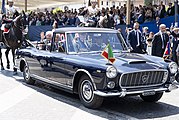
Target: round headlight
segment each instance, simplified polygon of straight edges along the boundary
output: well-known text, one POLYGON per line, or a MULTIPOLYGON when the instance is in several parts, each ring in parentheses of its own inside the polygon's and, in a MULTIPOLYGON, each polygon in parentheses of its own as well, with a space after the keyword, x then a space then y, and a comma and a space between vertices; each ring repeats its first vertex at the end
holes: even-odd
POLYGON ((106 71, 106 76, 109 78, 115 78, 117 76, 117 72, 116 68, 112 67, 114 66, 109 66, 106 71))
POLYGON ((176 73, 178 69, 178 65, 174 62, 171 62, 169 65, 169 69, 172 74, 175 74, 176 73))

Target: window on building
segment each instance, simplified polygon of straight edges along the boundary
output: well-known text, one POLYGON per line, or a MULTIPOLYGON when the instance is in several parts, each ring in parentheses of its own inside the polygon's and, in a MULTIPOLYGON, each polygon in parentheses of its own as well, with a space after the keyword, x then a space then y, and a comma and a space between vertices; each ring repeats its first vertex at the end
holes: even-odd
POLYGON ((121 2, 119 2, 119 6, 121 6, 121 2))
POLYGON ((101 5, 103 5, 103 1, 101 1, 101 5))

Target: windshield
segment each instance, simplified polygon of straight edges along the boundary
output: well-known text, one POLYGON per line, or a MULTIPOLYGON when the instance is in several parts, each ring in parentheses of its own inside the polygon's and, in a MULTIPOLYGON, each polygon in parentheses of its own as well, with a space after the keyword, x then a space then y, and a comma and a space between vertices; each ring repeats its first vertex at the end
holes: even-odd
POLYGON ((119 52, 125 50, 127 50, 126 44, 124 42, 120 33, 116 33, 98 32, 76 32, 72 33, 67 33, 67 38, 68 52, 78 53, 83 52, 100 52, 104 50, 108 43, 109 43, 113 50, 113 52, 119 52))

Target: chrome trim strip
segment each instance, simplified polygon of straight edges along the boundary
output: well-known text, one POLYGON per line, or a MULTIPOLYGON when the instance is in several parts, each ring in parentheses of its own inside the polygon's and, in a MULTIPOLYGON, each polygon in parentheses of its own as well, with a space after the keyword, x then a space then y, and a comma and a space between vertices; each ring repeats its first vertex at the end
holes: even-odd
POLYGON ((92 82, 94 89, 94 90, 98 89, 96 87, 95 81, 94 83, 94 80, 91 75, 87 70, 83 69, 78 69, 75 73, 72 80, 72 86, 73 88, 74 79, 75 75, 79 72, 84 72, 88 75, 92 82))
POLYGON ((157 78, 157 72, 155 72, 155 76, 153 80, 154 82, 157 78))
POLYGON ((126 41, 125 43, 124 37, 123 37, 121 32, 119 32, 117 33, 121 35, 120 36, 122 40, 122 41, 125 45, 125 47, 127 48, 127 52, 129 48, 128 46, 126 41))
POLYGON ((134 73, 139 72, 144 72, 157 71, 161 71, 168 72, 168 70, 164 69, 148 69, 144 70, 140 70, 131 72, 126 72, 122 74, 134 73))
POLYGON ((89 30, 90 31, 85 31, 75 30, 74 32, 74 30, 66 32, 64 33, 85 33, 83 32, 88 33, 86 32, 92 33, 90 32, 95 33, 100 33, 98 32, 105 33, 118 33, 118 31, 113 29, 112 30, 106 31, 101 30, 97 31, 89 30))
POLYGON ((157 88, 159 89, 154 89, 141 91, 136 91, 128 92, 125 94, 129 95, 134 94, 139 94, 145 92, 156 91, 154 92, 163 91, 167 91, 169 89, 167 88, 157 88))
POLYGON ((156 84, 154 85, 147 85, 139 86, 127 87, 120 87, 124 89, 127 88, 136 88, 149 87, 153 87, 163 85, 161 84, 156 84))
POLYGON ((122 92, 112 93, 108 92, 110 93, 106 93, 101 91, 94 91, 93 93, 96 95, 104 97, 106 97, 119 96, 119 98, 122 94, 122 92))
MULTIPOLYGON (((138 76, 137 73, 134 81, 135 84, 138 78, 136 77, 138 76)), ((139 72, 139 74, 140 74, 140 73, 139 72)))
POLYGON ((137 91, 127 92, 125 89, 121 92, 107 92, 107 93, 100 91, 96 90, 98 91, 94 91, 94 94, 97 95, 104 97, 109 97, 116 96, 123 97, 127 95, 137 94, 141 94, 141 93, 153 91, 157 92, 162 91, 160 92, 165 91, 169 90, 167 89, 169 88, 157 88, 159 89, 154 89, 141 91, 137 91))
POLYGON ((145 60, 135 60, 137 61, 134 60, 132 61, 128 61, 128 64, 135 63, 139 63, 137 62, 141 63, 139 62, 143 63, 147 63, 146 62, 145 60))
POLYGON ((64 37, 65 37, 66 46, 65 44, 66 50, 66 54, 69 54, 68 49, 68 43, 67 39, 68 41, 67 34, 66 32, 64 37))
MULTIPOLYGON (((122 87, 121 84, 122 77, 126 74, 128 74, 133 73, 131 74, 135 73, 148 72, 152 71, 156 72, 160 71, 158 72, 167 72, 168 74, 168 71, 164 69, 150 69, 146 70, 142 70, 130 72, 126 72, 121 74, 119 81, 119 85, 120 87, 125 89, 126 88, 134 88, 138 87, 136 88, 147 87, 152 87, 162 85, 163 83, 162 84, 148 85, 139 86, 127 87, 122 87)), ((154 74, 153 76, 155 77, 157 75, 154 74)), ((132 77, 131 78, 132 80, 132 77)))
POLYGON ((58 86, 65 89, 72 90, 72 87, 71 87, 67 85, 62 84, 48 79, 44 78, 34 74, 31 74, 30 76, 41 81, 54 85, 58 86))
MULTIPOLYGON (((142 76, 142 72, 140 72, 140 79, 142 76)), ((140 81, 138 81, 138 86, 140 83, 140 81)))

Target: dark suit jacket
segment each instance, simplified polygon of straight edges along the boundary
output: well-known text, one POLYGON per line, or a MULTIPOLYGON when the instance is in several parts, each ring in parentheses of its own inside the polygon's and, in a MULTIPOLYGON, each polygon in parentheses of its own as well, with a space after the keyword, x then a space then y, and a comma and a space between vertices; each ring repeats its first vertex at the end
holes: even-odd
POLYGON ((176 53, 176 52, 179 42, 177 39, 179 36, 179 34, 175 34, 173 31, 171 34, 173 37, 173 41, 172 39, 173 45, 172 52, 175 53, 176 53))
POLYGON ((140 45, 138 46, 137 47, 138 43, 136 34, 134 30, 133 30, 130 32, 129 33, 127 38, 129 47, 132 47, 133 51, 131 52, 139 53, 143 53, 144 48, 143 43, 143 41, 141 32, 139 32, 139 39, 140 45))
POLYGON ((179 43, 179 41, 177 39, 179 36, 179 34, 175 34, 173 31, 171 34, 173 37, 173 41, 172 39, 173 44, 172 51, 172 60, 176 62, 178 64, 177 51, 176 51, 178 47, 179 43))
POLYGON ((169 16, 173 16, 175 13, 175 8, 173 7, 169 8, 168 7, 167 14, 169 16))
POLYGON ((166 13, 164 6, 160 13, 159 17, 162 18, 166 17, 165 16, 165 12, 166 13))
POLYGON ((144 17, 145 16, 141 15, 137 18, 137 22, 140 24, 142 24, 144 21, 144 17))
POLYGON ((179 41, 174 38, 173 41, 172 55, 172 58, 171 59, 178 64, 177 53, 176 51, 179 43, 179 41))
POLYGON ((163 57, 164 52, 168 41, 169 41, 169 37, 165 32, 164 36, 165 35, 164 45, 164 49, 162 49, 162 40, 160 32, 159 32, 155 34, 152 44, 152 55, 160 57, 163 57))

